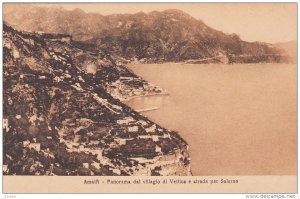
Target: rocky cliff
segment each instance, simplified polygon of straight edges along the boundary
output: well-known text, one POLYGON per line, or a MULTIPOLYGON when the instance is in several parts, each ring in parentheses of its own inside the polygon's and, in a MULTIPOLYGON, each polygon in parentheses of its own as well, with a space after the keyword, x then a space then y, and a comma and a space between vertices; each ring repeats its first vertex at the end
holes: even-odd
POLYGON ((124 104, 119 100, 134 93, 138 95, 137 91, 152 93, 161 90, 132 73, 123 66, 117 65, 111 57, 80 43, 73 41, 71 35, 61 34, 48 34, 17 31, 4 23, 3 30, 3 86, 3 111, 3 154, 4 174, 9 175, 190 175, 190 159, 188 153, 188 145, 176 132, 168 130, 154 123, 124 104), (108 91, 112 92, 115 96, 114 98, 108 91))

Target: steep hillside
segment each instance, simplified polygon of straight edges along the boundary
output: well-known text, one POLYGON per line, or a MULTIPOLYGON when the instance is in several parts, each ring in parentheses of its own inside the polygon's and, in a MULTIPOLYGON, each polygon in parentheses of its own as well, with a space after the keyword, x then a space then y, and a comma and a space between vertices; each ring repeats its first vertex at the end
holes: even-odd
POLYGON ((73 41, 70 35, 52 34, 39 34, 17 31, 4 24, 3 31, 3 56, 4 60, 3 71, 3 111, 3 154, 4 174, 9 175, 190 175, 188 145, 177 133, 163 128, 144 117, 122 103, 117 97, 123 98, 137 91, 144 92, 159 92, 159 89, 138 77, 122 66, 118 66, 114 63, 112 58, 95 51, 89 51, 88 47, 73 41), (107 91, 113 89, 116 96, 114 99, 107 91))
POLYGON ((179 10, 167 10, 162 12, 158 12, 129 14, 117 14, 105 16, 97 14, 86 13, 79 9, 68 11, 61 8, 47 8, 28 5, 18 5, 11 9, 4 9, 4 19, 10 24, 24 30, 33 31, 40 31, 52 33, 60 33, 72 35, 74 40, 80 41, 91 45, 92 48, 108 53, 117 57, 119 61, 131 61, 138 60, 142 62, 186 61, 190 63, 233 63, 237 62, 244 63, 269 62, 289 62, 288 57, 280 50, 269 44, 258 42, 251 43, 243 41, 235 34, 226 34, 220 31, 215 30, 204 23, 179 10))

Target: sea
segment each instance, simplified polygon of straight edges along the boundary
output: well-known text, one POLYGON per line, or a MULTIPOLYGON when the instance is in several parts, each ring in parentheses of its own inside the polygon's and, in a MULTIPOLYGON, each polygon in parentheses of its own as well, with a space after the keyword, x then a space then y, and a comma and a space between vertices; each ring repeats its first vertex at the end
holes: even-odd
POLYGON ((197 64, 166 63, 162 64, 134 64, 126 66, 142 78, 165 89, 169 95, 164 95, 137 97, 125 103, 135 109, 146 109, 156 107, 159 109, 141 113, 165 128, 177 131, 188 143, 191 160, 191 167, 193 175, 198 176, 275 175, 295 175, 297 168, 297 141, 297 68, 296 64, 234 64, 230 65, 214 64, 197 64))

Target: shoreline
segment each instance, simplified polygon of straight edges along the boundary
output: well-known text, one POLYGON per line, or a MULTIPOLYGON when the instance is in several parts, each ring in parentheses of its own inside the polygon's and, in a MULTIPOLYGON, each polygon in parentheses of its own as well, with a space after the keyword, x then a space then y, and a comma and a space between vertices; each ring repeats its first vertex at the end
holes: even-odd
POLYGON ((237 62, 233 63, 226 63, 228 64, 220 63, 188 63, 184 61, 180 62, 170 62, 148 63, 128 63, 123 65, 127 67, 125 68, 135 67, 139 65, 150 65, 155 64, 155 65, 172 64, 177 64, 194 65, 229 65, 227 66, 237 65, 244 64, 242 65, 263 64, 267 64, 271 65, 278 64, 278 65, 285 64, 296 64, 292 62, 291 63, 269 62, 265 62, 251 63, 253 62, 246 63, 248 62, 242 63, 237 62))
POLYGON ((139 95, 134 96, 124 99, 121 100, 121 102, 128 102, 136 98, 145 97, 158 96, 162 95, 163 97, 163 95, 170 96, 170 94, 168 93, 155 93, 153 94, 139 95))

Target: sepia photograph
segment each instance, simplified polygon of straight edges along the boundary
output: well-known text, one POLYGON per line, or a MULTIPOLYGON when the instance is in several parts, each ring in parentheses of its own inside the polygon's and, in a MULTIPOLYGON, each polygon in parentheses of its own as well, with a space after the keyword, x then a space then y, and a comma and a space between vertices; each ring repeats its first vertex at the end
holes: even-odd
MULTIPOLYGON (((214 192, 263 192, 262 186, 247 181, 251 188, 240 189, 246 181, 243 176, 277 179, 272 181, 272 192, 297 192, 297 3, 77 3, 7 3, 3 5, 2 47, 3 73, 3 132, 2 136, 3 152, 2 170, 4 192, 52 192, 50 188, 39 189, 38 184, 58 182, 63 187, 71 184, 79 179, 82 186, 101 184, 118 193, 115 186, 137 183, 141 178, 144 186, 166 183, 170 186, 198 186, 186 192, 201 192, 199 184, 218 184, 214 192), (38 185, 31 191, 22 184, 28 183, 26 179, 38 185), (231 189, 218 189, 224 184, 231 189), (292 180, 279 180, 285 177, 292 180), (241 186, 235 190, 234 185, 241 186), (286 190, 280 183, 286 185, 286 190)), ((141 192, 153 192, 142 187, 141 192)), ((128 192, 139 192, 128 188, 128 192)))

